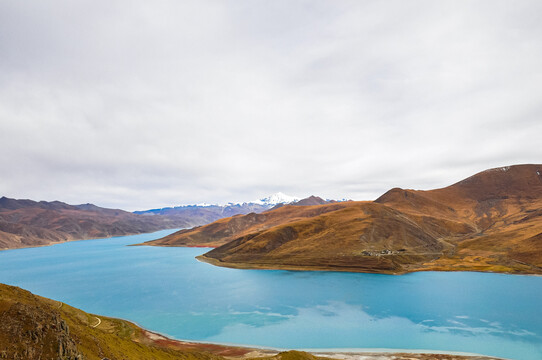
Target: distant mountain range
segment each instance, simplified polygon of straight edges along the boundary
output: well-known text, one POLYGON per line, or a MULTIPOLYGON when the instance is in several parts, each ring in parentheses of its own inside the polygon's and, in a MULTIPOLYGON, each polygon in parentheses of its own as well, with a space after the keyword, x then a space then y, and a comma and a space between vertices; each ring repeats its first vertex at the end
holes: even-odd
POLYGON ((242 215, 222 219, 204 226, 179 232, 145 244, 163 246, 212 246, 217 247, 199 258, 216 265, 232 267, 304 270, 327 270, 393 273, 427 270, 460 270, 529 273, 542 274, 542 165, 516 165, 484 171, 448 187, 429 191, 406 190, 398 188, 391 189, 375 201, 330 203, 305 206, 284 206, 259 214, 242 215))
POLYGON ((170 207, 140 211, 135 211, 134 214, 153 215, 161 215, 186 212, 196 208, 210 210, 210 212, 217 212, 227 214, 227 216, 231 216, 244 213, 265 211, 279 204, 290 204, 299 201, 299 198, 291 196, 279 192, 267 197, 249 202, 239 202, 235 203, 231 202, 223 205, 202 203, 203 204, 182 205, 174 207, 170 207))
MULTIPOLYGON (((206 224, 222 218, 240 214, 259 213, 281 205, 286 202, 295 203, 298 199, 281 193, 277 193, 266 198, 248 203, 232 203, 225 205, 190 205, 168 208, 139 211, 132 213, 118 209, 107 209, 91 204, 71 205, 58 201, 53 202, 11 199, 6 197, 0 198, 0 249, 16 248, 46 245, 65 241, 108 237, 149 232, 171 228, 186 228, 206 224)), ((327 202, 319 198, 313 201, 327 202)))
POLYGON ((135 211, 134 214, 145 215, 164 215, 187 216, 201 223, 208 223, 224 217, 228 217, 240 214, 247 214, 252 212, 259 213, 270 209, 279 204, 288 204, 293 203, 299 200, 298 198, 286 195, 280 192, 265 198, 249 202, 228 203, 224 205, 210 204, 180 205, 180 206, 140 211, 135 211))
POLYGON ((319 197, 311 196, 305 199, 301 199, 278 192, 277 193, 261 199, 248 202, 229 203, 224 205, 212 204, 183 205, 179 206, 133 212, 139 215, 161 215, 170 217, 178 220, 183 219, 188 223, 195 225, 200 225, 207 224, 222 218, 253 213, 261 213, 287 204, 301 206, 306 205, 323 204, 337 201, 333 200, 325 200, 319 197))
POLYGON ((134 214, 149 215, 161 215, 177 213, 181 213, 191 209, 199 208, 197 209, 219 210, 223 213, 230 214, 229 216, 252 212, 259 212, 271 209, 273 207, 279 204, 292 204, 300 199, 279 192, 264 198, 248 202, 239 202, 235 203, 231 202, 224 205, 212 204, 205 204, 183 205, 172 207, 139 211, 134 211, 134 214))
POLYGON ((147 217, 116 209, 102 208, 91 204, 71 205, 57 201, 52 202, 25 200, 19 200, 2 197, 0 201, 0 249, 47 245, 70 240, 98 238, 155 231, 162 229, 183 227, 193 225, 183 220, 166 217, 147 217))

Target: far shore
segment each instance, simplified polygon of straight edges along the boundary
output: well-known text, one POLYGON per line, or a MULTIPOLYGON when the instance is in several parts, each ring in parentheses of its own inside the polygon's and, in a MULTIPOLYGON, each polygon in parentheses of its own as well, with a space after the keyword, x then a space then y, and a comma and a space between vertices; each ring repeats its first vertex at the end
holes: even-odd
MULTIPOLYGON (((449 272, 470 272, 493 273, 512 275, 537 276, 542 276, 542 273, 527 272, 518 270, 514 272, 488 270, 480 268, 466 266, 454 268, 448 267, 441 265, 429 265, 425 267, 412 268, 407 271, 396 272, 377 269, 373 270, 363 269, 352 267, 326 266, 317 266, 286 264, 256 264, 224 262, 214 258, 207 257, 203 254, 196 257, 197 261, 208 263, 215 266, 238 269, 257 270, 277 270, 300 271, 324 271, 341 272, 364 273, 395 275, 403 275, 416 272, 430 271, 449 272)), ((119 237, 148 234, 168 230, 177 231, 179 228, 172 228, 142 233, 130 233, 105 237, 77 239, 71 239, 43 244, 10 248, 0 248, 0 251, 45 247, 69 242, 93 240, 107 239, 119 237)), ((127 245, 128 246, 145 246, 168 247, 207 248, 212 249, 221 246, 216 244, 194 245, 171 245, 153 244, 151 240, 146 242, 127 245)))
POLYGON ((213 258, 208 257, 203 254, 196 257, 198 261, 207 263, 215 266, 238 269, 255 270, 276 270, 299 271, 321 271, 344 272, 376 274, 395 275, 403 275, 418 272, 427 272, 431 271, 442 272, 472 272, 489 273, 511 275, 536 276, 542 276, 542 274, 522 272, 490 271, 481 269, 465 267, 459 268, 447 268, 443 267, 429 266, 422 268, 415 268, 407 271, 399 272, 394 272, 377 269, 373 271, 369 271, 366 269, 360 269, 353 267, 316 266, 297 265, 287 264, 272 264, 236 263, 226 262, 213 258))
POLYGON ((150 243, 155 240, 152 240, 148 242, 133 244, 127 246, 144 246, 165 247, 174 247, 193 248, 211 248, 213 249, 219 247, 219 245, 170 245, 154 244, 150 243))
MULTIPOLYGON (((26 245, 18 247, 0 248, 0 251, 11 250, 15 250, 31 248, 36 248, 45 247, 72 242, 80 241, 95 240, 108 239, 120 237, 140 235, 156 233, 157 232, 168 230, 177 231, 182 229, 179 228, 168 228, 147 232, 139 232, 129 233, 118 235, 114 235, 102 237, 94 237, 84 238, 70 239, 59 241, 49 241, 48 243, 32 245, 26 245)), ((140 245, 144 245, 142 244, 134 244, 129 246, 140 245)))

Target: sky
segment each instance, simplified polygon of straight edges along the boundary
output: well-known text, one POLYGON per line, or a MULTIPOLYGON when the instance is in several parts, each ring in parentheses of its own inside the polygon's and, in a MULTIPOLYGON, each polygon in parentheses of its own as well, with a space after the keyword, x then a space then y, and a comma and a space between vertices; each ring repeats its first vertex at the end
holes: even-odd
POLYGON ((93 203, 100 206, 137 210, 184 204, 250 201, 279 191, 302 198, 312 194, 331 199, 373 200, 392 187, 427 189, 444 187, 485 169, 513 164, 542 163, 542 2, 538 0, 366 1, 237 0, 233 1, 54 0, 0 1, 0 196, 72 203, 93 203))

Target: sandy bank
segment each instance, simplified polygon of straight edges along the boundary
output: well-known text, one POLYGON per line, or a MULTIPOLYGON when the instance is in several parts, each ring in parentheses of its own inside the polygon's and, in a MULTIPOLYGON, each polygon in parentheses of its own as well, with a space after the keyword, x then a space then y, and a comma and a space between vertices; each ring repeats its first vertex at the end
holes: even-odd
MULTIPOLYGON (((408 350, 402 350, 380 349, 354 349, 347 351, 343 349, 331 350, 314 350, 308 349, 303 351, 307 352, 317 357, 345 360, 503 360, 500 358, 491 357, 473 354, 453 353, 439 353, 438 351, 418 350, 411 352, 408 350)), ((243 359, 275 356, 286 349, 279 349, 235 346, 219 344, 215 344, 190 341, 175 340, 147 330, 143 330, 144 342, 153 345, 178 350, 191 350, 204 351, 229 358, 236 359, 243 359)))

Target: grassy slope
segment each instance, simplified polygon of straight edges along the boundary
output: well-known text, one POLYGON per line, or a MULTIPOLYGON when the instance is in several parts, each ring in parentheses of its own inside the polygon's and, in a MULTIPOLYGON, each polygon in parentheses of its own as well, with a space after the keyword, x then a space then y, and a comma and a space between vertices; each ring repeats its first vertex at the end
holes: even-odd
POLYGON ((99 316, 101 323, 97 328, 91 327, 99 322, 97 317, 59 302, 37 296, 19 288, 0 284, 0 358, 21 359, 47 359, 51 358, 74 359, 78 357, 86 359, 102 359, 106 357, 110 359, 218 359, 219 357, 209 353, 193 351, 180 351, 161 348, 147 344, 142 329, 126 321, 99 316))

